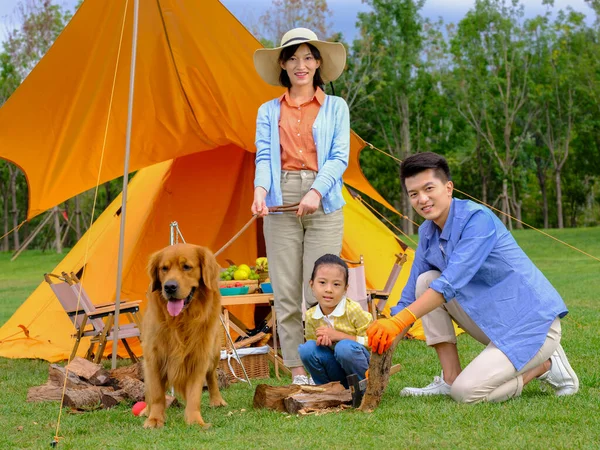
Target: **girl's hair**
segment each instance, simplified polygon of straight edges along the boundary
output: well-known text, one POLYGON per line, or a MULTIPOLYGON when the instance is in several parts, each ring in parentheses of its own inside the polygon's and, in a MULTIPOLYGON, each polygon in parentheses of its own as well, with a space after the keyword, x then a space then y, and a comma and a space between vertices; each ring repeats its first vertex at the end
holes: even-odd
MULTIPOLYGON (((294 45, 283 48, 279 56, 279 62, 284 63, 290 59, 295 53, 301 44, 294 45)), ((279 81, 281 85, 287 88, 291 88, 291 82, 286 71, 282 67, 279 78, 279 81)), ((324 82, 321 76, 320 68, 317 68, 313 78, 313 87, 316 88, 324 85, 324 82)), ((322 63, 322 58, 319 50, 314 46, 310 44, 306 44, 309 48, 314 58, 322 63)))
POLYGON ((345 284, 348 285, 348 267, 346 263, 339 257, 335 255, 331 254, 325 254, 316 260, 314 266, 311 277, 311 281, 315 282, 314 281, 318 267, 324 265, 337 265, 341 267, 343 271, 344 275, 345 284))

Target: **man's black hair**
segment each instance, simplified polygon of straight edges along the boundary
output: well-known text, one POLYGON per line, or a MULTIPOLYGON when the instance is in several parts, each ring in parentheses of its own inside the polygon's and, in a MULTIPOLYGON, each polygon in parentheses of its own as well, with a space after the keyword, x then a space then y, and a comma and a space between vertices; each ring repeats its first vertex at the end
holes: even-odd
POLYGON ((405 179, 417 175, 420 173, 429 169, 433 169, 436 177, 444 182, 450 181, 450 170, 446 159, 442 156, 432 152, 425 152, 412 155, 404 159, 400 167, 401 184, 406 191, 405 179))
MULTIPOLYGON (((283 48, 279 56, 279 62, 284 63, 290 59, 295 53, 302 43, 300 44, 294 45, 283 48)), ((288 89, 291 88, 291 82, 287 73, 284 69, 281 69, 279 80, 280 84, 288 89)), ((324 86, 324 82, 321 76, 320 67, 316 69, 313 79, 313 87, 315 88, 324 86)), ((322 58, 319 50, 314 46, 310 44, 306 44, 309 48, 313 57, 318 61, 322 63, 322 58)))

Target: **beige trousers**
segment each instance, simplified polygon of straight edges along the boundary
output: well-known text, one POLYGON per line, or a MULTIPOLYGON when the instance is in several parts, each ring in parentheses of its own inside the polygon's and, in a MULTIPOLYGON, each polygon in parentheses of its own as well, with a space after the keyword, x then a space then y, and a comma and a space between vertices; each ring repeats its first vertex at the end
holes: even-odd
MULTIPOLYGON (((343 213, 342 209, 329 214, 324 213, 321 205, 318 210, 313 214, 297 218, 295 211, 268 215, 264 218, 264 232, 270 277, 272 282, 279 334, 284 364, 290 368, 303 366, 298 351, 298 346, 304 342, 304 332, 302 320, 302 310, 303 290, 307 308, 317 304, 308 283, 310 279, 315 260, 327 253, 339 255, 342 248, 343 226, 343 213)), ((316 176, 316 171, 282 171, 281 186, 284 204, 298 203, 310 189, 316 176)))
MULTIPOLYGON (((441 343, 456 343, 456 337, 452 323, 452 319, 467 333, 487 347, 468 365, 464 369, 453 383, 451 390, 451 397, 458 402, 465 403, 474 403, 484 401, 500 402, 520 395, 523 388, 523 379, 522 374, 538 366, 548 359, 559 345, 561 337, 561 330, 560 319, 556 318, 549 329, 546 340, 536 355, 518 372, 510 361, 489 339, 485 334, 465 312, 455 299, 439 307, 422 317, 422 322, 427 344, 431 346, 441 343)), ((416 284, 416 294, 417 298, 427 290, 432 281, 439 277, 441 273, 437 271, 429 271, 420 275, 416 284)))

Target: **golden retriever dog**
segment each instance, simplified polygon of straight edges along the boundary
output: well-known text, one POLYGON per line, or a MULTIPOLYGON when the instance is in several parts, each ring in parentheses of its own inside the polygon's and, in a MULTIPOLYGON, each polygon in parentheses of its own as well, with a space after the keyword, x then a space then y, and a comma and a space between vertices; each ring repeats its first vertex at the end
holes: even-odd
POLYGON ((183 396, 186 404, 184 416, 187 424, 197 424, 205 428, 211 426, 203 421, 200 409, 202 392, 205 381, 208 386, 210 406, 226 406, 219 390, 216 371, 220 357, 220 306, 221 299, 218 281, 219 267, 213 254, 206 248, 189 244, 178 244, 164 248, 150 256, 148 270, 151 281, 148 294, 148 305, 143 322, 142 335, 147 419, 144 424, 145 429, 163 427, 165 420, 165 391, 170 385, 183 396))

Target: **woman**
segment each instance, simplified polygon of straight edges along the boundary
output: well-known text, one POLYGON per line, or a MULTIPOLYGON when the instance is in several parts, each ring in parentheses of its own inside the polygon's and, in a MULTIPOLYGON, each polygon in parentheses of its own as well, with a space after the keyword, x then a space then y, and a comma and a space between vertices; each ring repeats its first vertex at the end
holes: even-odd
POLYGON ((251 212, 264 218, 264 233, 277 314, 284 364, 291 369, 294 384, 306 384, 310 382, 298 353, 298 346, 303 343, 302 306, 303 293, 309 307, 317 303, 308 285, 314 262, 325 253, 340 254, 343 234, 343 215, 342 176, 348 164, 350 140, 349 111, 344 99, 324 94, 321 85, 339 78, 345 66, 346 54, 343 44, 319 41, 315 33, 305 28, 296 28, 284 34, 279 48, 257 50, 254 55, 254 62, 257 72, 267 83, 287 87, 285 94, 260 106, 257 118, 255 191, 251 212), (268 214, 268 207, 299 203, 298 211, 268 214))

